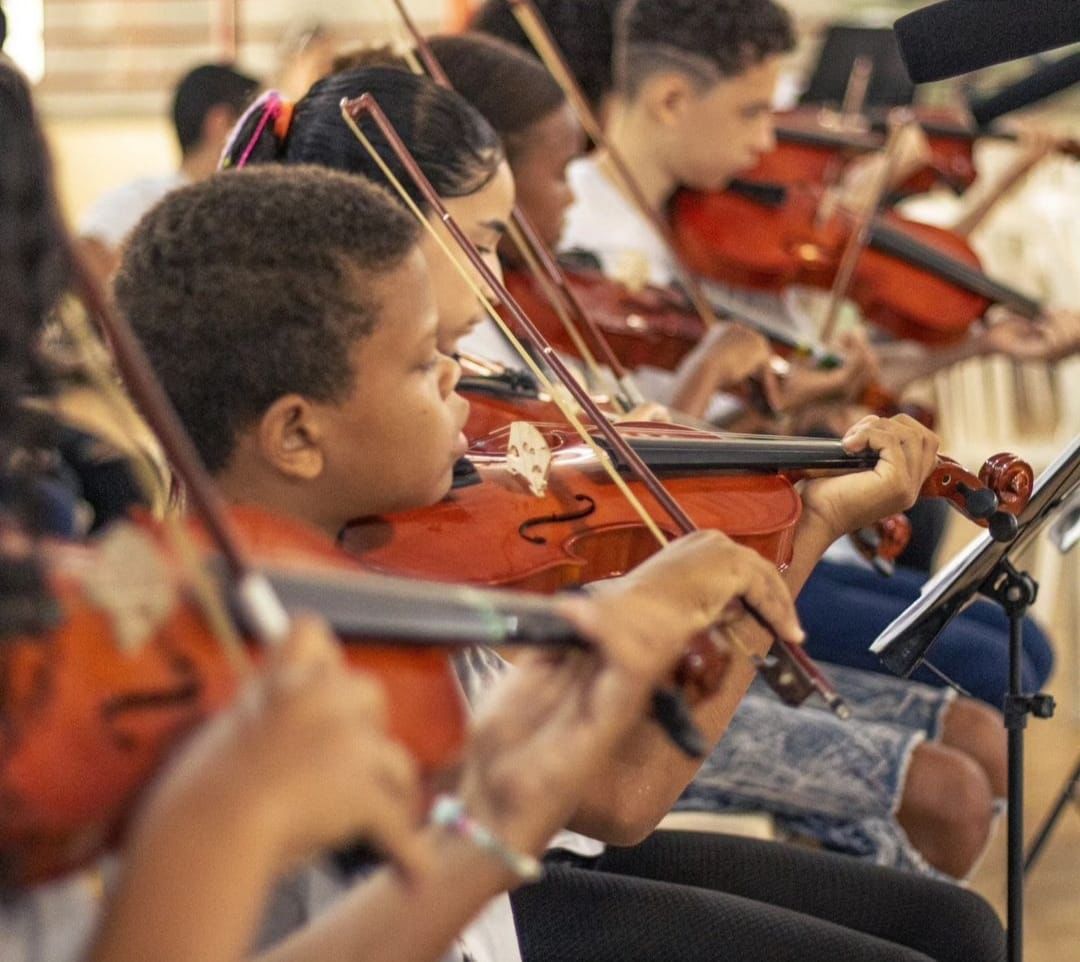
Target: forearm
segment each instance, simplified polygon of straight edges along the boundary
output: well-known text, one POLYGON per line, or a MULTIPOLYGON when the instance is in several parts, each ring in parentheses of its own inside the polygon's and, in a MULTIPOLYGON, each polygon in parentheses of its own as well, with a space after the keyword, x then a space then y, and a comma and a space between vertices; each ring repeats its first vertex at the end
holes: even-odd
POLYGON ((197 813, 174 811, 149 820, 134 830, 117 890, 107 906, 102 928, 87 958, 89 962, 229 962, 244 958, 275 878, 274 856, 253 826, 229 819, 197 817, 197 813))
POLYGON ((913 341, 897 341, 877 346, 880 363, 882 385, 892 392, 899 392, 913 382, 926 377, 955 364, 987 353, 987 345, 979 334, 970 334, 966 339, 954 345, 923 345, 913 341))
MULTIPOLYGON (((597 770, 570 825, 571 829, 612 844, 627 845, 641 841, 669 811, 700 768, 700 760, 690 759, 670 742, 654 723, 644 721, 633 730, 607 764, 597 770)), ((712 748, 725 733, 756 672, 745 653, 735 650, 720 689, 693 709, 694 721, 712 748)), ((815 514, 806 513, 796 529, 792 560, 782 576, 793 596, 797 595, 827 548, 840 535, 815 514)), ((774 638, 750 619, 743 619, 734 630, 748 653, 763 654, 770 648, 774 638)))
POLYGON ((490 900, 511 885, 512 879, 496 860, 480 851, 473 843, 432 828, 433 871, 421 881, 410 881, 388 866, 358 885, 333 908, 275 948, 259 956, 257 962, 434 962, 445 954, 457 936, 490 900))

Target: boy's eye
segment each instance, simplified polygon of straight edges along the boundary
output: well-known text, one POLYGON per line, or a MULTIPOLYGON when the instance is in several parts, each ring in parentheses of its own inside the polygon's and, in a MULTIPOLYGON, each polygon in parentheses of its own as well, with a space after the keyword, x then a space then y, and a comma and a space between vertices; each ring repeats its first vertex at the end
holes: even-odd
POLYGON ((477 246, 477 251, 482 255, 489 256, 495 253, 495 248, 488 246, 477 246))
POLYGON ((430 359, 420 364, 418 369, 426 373, 434 370, 438 366, 440 355, 435 355, 430 359))

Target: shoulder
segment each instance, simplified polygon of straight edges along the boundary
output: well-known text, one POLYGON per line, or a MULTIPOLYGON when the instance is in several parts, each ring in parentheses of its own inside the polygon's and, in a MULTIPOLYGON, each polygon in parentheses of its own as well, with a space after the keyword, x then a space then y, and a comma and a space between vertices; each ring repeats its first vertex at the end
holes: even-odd
POLYGON ((186 183, 186 179, 176 171, 169 174, 137 179, 116 187, 99 197, 79 221, 79 233, 83 236, 97 239, 112 247, 118 246, 143 215, 168 193, 186 183))

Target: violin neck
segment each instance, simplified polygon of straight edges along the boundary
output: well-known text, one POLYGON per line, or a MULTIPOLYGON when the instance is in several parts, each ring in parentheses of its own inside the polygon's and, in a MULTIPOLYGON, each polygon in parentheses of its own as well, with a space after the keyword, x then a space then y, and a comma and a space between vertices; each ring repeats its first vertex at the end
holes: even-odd
POLYGON ((871 229, 870 247, 882 253, 893 256, 905 262, 928 270, 963 289, 1001 305, 1029 319, 1036 319, 1042 315, 1042 306, 1039 302, 1008 286, 992 279, 982 272, 932 248, 879 220, 874 223, 871 229))
POLYGON ((273 567, 263 570, 287 610, 318 612, 346 644, 390 644, 401 646, 460 648, 475 645, 523 645, 543 647, 587 647, 576 628, 552 608, 548 600, 515 592, 493 592, 434 583, 408 582, 369 573, 338 572, 324 569, 312 574, 273 567))
POLYGON ((775 128, 776 138, 782 142, 831 149, 841 149, 859 152, 869 152, 881 149, 882 143, 880 138, 854 132, 846 132, 837 130, 801 128, 797 126, 789 126, 778 123, 775 128))
MULTIPOLYGON (((803 438, 741 438, 737 436, 712 438, 642 437, 628 436, 627 440, 634 451, 655 471, 703 471, 765 473, 779 473, 789 471, 824 470, 849 471, 871 469, 877 464, 878 456, 875 452, 852 454, 846 452, 838 440, 803 438)), ((618 459, 604 441, 599 439, 618 464, 618 459)))

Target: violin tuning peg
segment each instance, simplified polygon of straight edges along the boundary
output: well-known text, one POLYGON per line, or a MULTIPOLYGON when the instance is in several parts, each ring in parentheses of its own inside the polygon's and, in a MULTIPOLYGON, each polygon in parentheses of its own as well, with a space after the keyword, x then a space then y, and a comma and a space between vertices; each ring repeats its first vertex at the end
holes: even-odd
POLYGON ((1009 543, 1016 538, 1019 528, 1019 522, 1015 516, 1004 511, 996 511, 988 518, 988 530, 992 540, 1003 543, 1009 543))
POLYGON ((974 519, 992 519, 997 511, 999 504, 998 496, 988 487, 974 488, 960 481, 956 487, 963 498, 965 510, 974 519))

